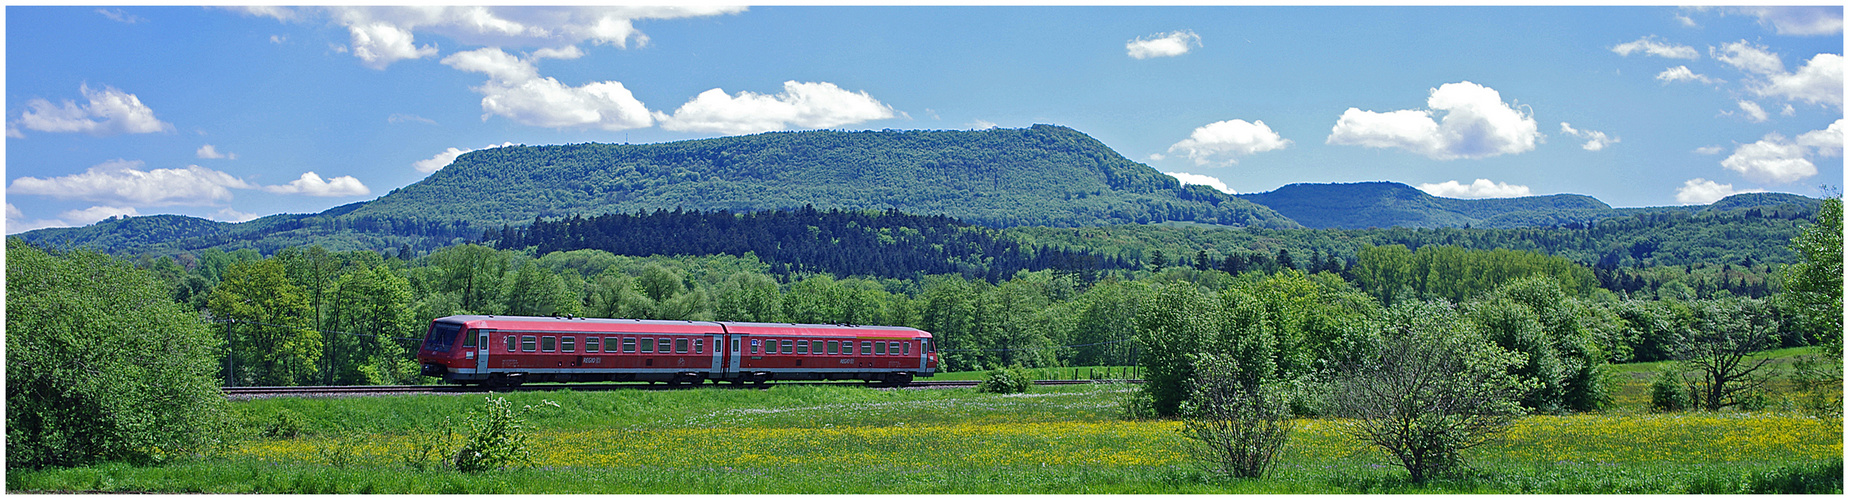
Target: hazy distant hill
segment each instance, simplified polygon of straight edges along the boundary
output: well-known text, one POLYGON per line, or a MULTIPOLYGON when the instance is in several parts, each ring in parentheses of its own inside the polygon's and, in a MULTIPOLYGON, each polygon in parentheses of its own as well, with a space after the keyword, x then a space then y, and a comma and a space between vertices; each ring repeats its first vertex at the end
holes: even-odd
POLYGON ((1237 195, 1241 198, 1269 207, 1309 228, 1363 229, 1367 228, 1408 227, 1418 228, 1457 227, 1505 228, 1546 226, 1586 222, 1623 215, 1608 205, 1590 196, 1567 194, 1512 198, 1468 200, 1436 197, 1405 184, 1393 182, 1365 182, 1342 184, 1291 184, 1269 192, 1237 195))

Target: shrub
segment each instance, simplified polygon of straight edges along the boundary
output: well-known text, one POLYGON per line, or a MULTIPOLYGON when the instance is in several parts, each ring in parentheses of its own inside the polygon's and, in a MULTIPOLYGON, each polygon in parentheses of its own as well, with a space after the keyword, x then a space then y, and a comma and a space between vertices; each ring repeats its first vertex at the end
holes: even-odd
MULTIPOLYGON (((471 433, 455 456, 454 463, 458 470, 471 473, 504 468, 511 465, 525 465, 531 462, 526 440, 532 430, 522 417, 535 409, 530 405, 524 406, 516 413, 511 404, 503 397, 488 397, 482 414, 473 414, 470 421, 471 433)), ((557 403, 544 400, 543 405, 558 407, 557 403)))
POLYGON ((151 462, 198 449, 212 439, 211 430, 224 402, 214 375, 220 341, 197 316, 173 301, 169 288, 147 272, 99 253, 81 250, 54 255, 9 238, 6 253, 6 465, 8 469, 77 466, 109 461, 151 462))
POLYGON ((1018 365, 1007 368, 999 368, 989 371, 984 379, 976 386, 977 392, 992 393, 1021 393, 1028 392, 1034 384, 1033 376, 1028 370, 1018 365))
POLYGON ((1691 408, 1693 403, 1682 379, 1673 370, 1662 372, 1650 385, 1651 405, 1652 410, 1667 412, 1683 411, 1691 408))
POLYGON ((1207 472, 1224 476, 1243 478, 1260 478, 1270 470, 1294 427, 1289 405, 1292 398, 1276 384, 1239 382, 1237 360, 1210 355, 1196 356, 1196 378, 1193 397, 1183 406, 1184 436, 1191 440, 1190 452, 1207 472))
POLYGON ((1510 374, 1510 368, 1523 365, 1524 356, 1503 349, 1474 330, 1471 323, 1459 317, 1448 303, 1442 301, 1431 303, 1402 302, 1389 310, 1382 327, 1380 351, 1341 369, 1332 399, 1342 415, 1354 418, 1347 432, 1359 441, 1383 449, 1395 463, 1407 469, 1413 483, 1422 483, 1434 476, 1461 468, 1462 452, 1485 443, 1504 432, 1514 420, 1525 413, 1518 400, 1536 385, 1510 374))

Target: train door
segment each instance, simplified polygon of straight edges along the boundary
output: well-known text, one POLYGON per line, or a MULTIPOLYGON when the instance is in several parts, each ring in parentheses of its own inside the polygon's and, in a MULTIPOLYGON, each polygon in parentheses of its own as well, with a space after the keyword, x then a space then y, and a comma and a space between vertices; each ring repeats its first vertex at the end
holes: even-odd
MULTIPOLYGON (((737 372, 741 371, 742 361, 742 353, 745 342, 743 335, 729 335, 728 349, 729 353, 727 366, 729 371, 733 372, 737 372)), ((741 374, 733 373, 727 374, 733 377, 742 376, 741 374)))
POLYGON ((476 374, 487 374, 489 365, 489 341, 491 330, 475 330, 470 333, 477 336, 476 349, 476 374))
POLYGON ((710 338, 712 345, 709 367, 710 376, 717 379, 722 379, 725 375, 724 355, 726 347, 725 337, 721 334, 712 334, 710 338))

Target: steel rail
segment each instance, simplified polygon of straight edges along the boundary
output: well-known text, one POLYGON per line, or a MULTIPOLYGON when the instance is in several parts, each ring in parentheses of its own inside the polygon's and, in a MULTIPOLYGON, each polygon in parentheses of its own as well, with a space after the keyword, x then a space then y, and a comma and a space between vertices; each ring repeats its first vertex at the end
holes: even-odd
MULTIPOLYGON (((708 387, 757 389, 766 387, 754 384, 668 384, 631 382, 627 383, 537 383, 487 389, 479 386, 439 385, 354 386, 275 386, 225 387, 221 389, 228 398, 241 399, 284 396, 316 397, 397 395, 443 393, 523 392, 563 390, 584 391, 634 390, 672 390, 708 387)), ((915 380, 905 386, 919 389, 974 387, 979 385, 977 380, 919 381, 915 380)), ((1036 380, 1034 384, 1045 386, 1115 383, 1140 384, 1142 380, 1130 379, 1106 380, 1036 380)), ((855 382, 826 382, 784 381, 771 385, 815 385, 888 387, 877 383, 855 382)))

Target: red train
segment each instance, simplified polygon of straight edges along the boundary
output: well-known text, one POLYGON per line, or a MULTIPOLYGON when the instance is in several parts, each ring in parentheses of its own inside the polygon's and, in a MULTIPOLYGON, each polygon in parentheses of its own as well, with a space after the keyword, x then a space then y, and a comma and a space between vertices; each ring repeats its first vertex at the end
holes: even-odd
POLYGON ((526 382, 637 381, 698 384, 708 380, 763 384, 771 380, 864 380, 902 387, 918 376, 931 377, 939 366, 930 332, 904 327, 500 316, 462 315, 433 319, 417 356, 424 375, 440 377, 451 384, 516 385, 526 382))

